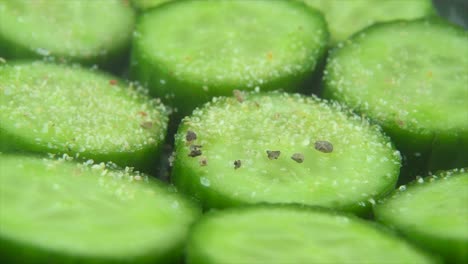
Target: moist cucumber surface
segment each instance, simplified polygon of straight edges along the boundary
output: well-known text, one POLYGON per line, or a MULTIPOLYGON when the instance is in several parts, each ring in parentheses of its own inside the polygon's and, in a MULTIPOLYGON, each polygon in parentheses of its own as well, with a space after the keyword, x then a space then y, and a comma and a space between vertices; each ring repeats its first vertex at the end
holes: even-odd
POLYGON ((184 118, 175 139, 176 150, 172 178, 176 186, 200 199, 206 207, 224 207, 263 202, 272 203, 298 203, 323 206, 356 212, 364 212, 368 203, 373 203, 375 198, 385 194, 393 189, 398 176, 400 164, 400 156, 377 126, 371 125, 367 120, 353 114, 336 103, 329 103, 314 97, 305 97, 297 94, 277 93, 240 93, 235 97, 227 97, 215 98, 202 108, 195 110, 191 116, 184 118))
POLYGON ((98 1, 26 0, 2 0, 0 4, 0 56, 15 59, 21 59, 37 57, 50 56, 60 59, 75 61, 91 64, 111 64, 120 61, 129 46, 135 18, 131 6, 120 0, 98 1))
POLYGON ((143 175, 128 170, 122 171, 112 170, 103 163, 91 165, 77 164, 63 160, 50 160, 31 157, 0 154, 0 209, 0 252, 3 259, 10 263, 99 263, 162 263, 179 258, 190 225, 200 212, 192 203, 176 193, 174 188, 143 175))
POLYGON ((402 240, 370 223, 360 219, 337 214, 321 210, 316 210, 293 206, 259 206, 253 207, 231 209, 209 213, 196 224, 191 232, 188 244, 187 259, 187 264, 234 263, 435 263, 432 260, 402 240))
POLYGON ((408 238, 429 250, 443 255, 449 263, 466 263, 468 259, 468 173, 464 168, 440 173, 436 175, 418 179, 407 186, 402 186, 389 197, 378 203, 374 210, 377 220, 398 230, 408 238))
POLYGON ((431 0, 386 0, 382 1, 368 0, 302 0, 308 5, 322 11, 327 21, 331 36, 331 42, 335 44, 346 39, 356 32, 377 22, 381 22, 400 19, 414 19, 436 14, 433 6, 431 0))
POLYGON ((264 90, 280 89, 293 90, 309 77, 323 56, 327 45, 328 34, 323 16, 317 11, 306 7, 303 3, 292 1, 227 1, 207 0, 205 1, 175 1, 161 6, 143 14, 138 21, 133 41, 131 70, 133 77, 151 88, 152 92, 177 108, 181 116, 187 115, 198 105, 207 101, 215 95, 230 95, 234 89, 253 90, 258 87, 264 90))
POLYGON ((130 165, 143 169, 150 165, 165 137, 168 117, 165 108, 158 100, 147 97, 143 88, 126 83, 110 75, 77 67, 36 62, 7 64, 0 67, 0 148, 4 151, 27 151, 45 153, 66 153, 72 156, 78 156, 106 162, 111 161, 121 166, 130 165))
POLYGON ((339 100, 381 124, 395 142, 398 148, 408 155, 428 155, 429 168, 436 169, 467 166, 468 154, 468 111, 466 105, 468 99, 468 31, 437 19, 423 19, 414 21, 402 21, 380 24, 370 27, 356 35, 333 52, 328 61, 325 73, 324 97, 339 100))

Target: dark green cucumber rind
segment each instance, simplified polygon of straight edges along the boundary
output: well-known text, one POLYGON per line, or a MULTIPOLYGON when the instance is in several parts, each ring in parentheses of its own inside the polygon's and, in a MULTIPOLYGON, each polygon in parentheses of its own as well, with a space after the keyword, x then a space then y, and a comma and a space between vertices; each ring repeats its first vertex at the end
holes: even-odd
MULTIPOLYGON (((426 174, 431 171, 452 169, 451 168, 468 166, 468 130, 457 131, 445 130, 436 131, 420 130, 409 130, 402 127, 390 120, 384 120, 376 119, 372 116, 366 115, 373 121, 380 125, 391 138, 404 157, 404 162, 402 170, 402 177, 406 177, 413 180, 416 175, 426 174)), ((380 30, 388 25, 399 23, 430 23, 437 26, 448 28, 459 33, 460 35, 467 34, 466 30, 458 26, 451 24, 440 18, 436 17, 429 17, 411 21, 403 20, 379 23, 368 27, 354 34, 347 40, 343 42, 343 46, 336 47, 331 51, 327 60, 330 61, 337 57, 342 53, 346 51, 345 47, 352 45, 365 35, 380 30)), ((329 65, 325 70, 323 81, 322 97, 339 101, 345 103, 341 95, 337 93, 333 84, 333 76, 337 76, 329 65)), ((366 114, 364 106, 348 105, 357 112, 362 114, 366 114)))
POLYGON ((125 259, 111 259, 100 257, 94 257, 90 258, 86 256, 73 255, 73 253, 67 253, 55 251, 50 251, 50 249, 45 249, 39 248, 35 245, 29 245, 0 237, 0 254, 4 263, 26 263, 25 260, 29 264, 46 264, 50 263, 73 264, 79 263, 96 264, 109 264, 113 263, 120 264, 125 264, 136 263, 140 264, 163 263, 177 263, 184 249, 184 245, 179 245, 161 255, 156 258, 150 253, 144 256, 133 257, 129 257, 125 259))
MULTIPOLYGON (((1 232, 0 237, 0 254, 3 260, 9 263, 111 263, 178 263, 183 252, 185 242, 179 237, 181 234, 174 235, 174 241, 168 241, 163 247, 158 244, 151 245, 152 249, 141 250, 136 254, 135 250, 126 254, 122 254, 122 252, 115 252, 115 255, 110 254, 98 255, 91 248, 87 254, 82 250, 76 252, 72 249, 65 247, 58 249, 56 241, 52 244, 56 246, 50 246, 45 242, 30 242, 24 239, 18 239, 10 234, 1 232)), ((166 184, 147 176, 130 172, 126 174, 108 167, 110 171, 105 177, 113 177, 115 171, 115 177, 122 177, 120 180, 124 182, 128 181, 127 176, 136 175, 140 175, 146 182, 140 184, 153 185, 153 191, 158 191, 157 195, 161 196, 170 194, 169 195, 184 207, 185 212, 178 212, 179 218, 186 217, 192 222, 200 215, 200 208, 192 201, 177 193, 173 186, 166 184)), ((73 168, 80 170, 92 170, 98 175, 93 175, 89 174, 81 177, 91 177, 96 176, 96 184, 99 177, 99 173, 102 169, 87 168, 79 164, 73 165, 75 162, 68 162, 63 160, 55 165, 73 168)), ((16 159, 20 162, 30 159, 40 160, 29 156, 21 156, 0 154, 0 158, 16 159)), ((123 206, 121 201, 117 199, 114 201, 104 201, 104 203, 109 202, 108 208, 112 208, 111 204, 115 201, 115 207, 123 206)), ((118 215, 107 215, 110 226, 114 220, 119 223, 118 215)), ((47 180, 47 175, 43 175, 44 179, 43 185, 56 184, 47 180)), ((95 230, 97 233, 102 232, 103 237, 109 230, 104 227, 105 231, 95 230)), ((69 202, 73 194, 68 197, 64 193, 63 198, 69 202)), ((80 235, 75 232, 70 235, 67 239, 73 239, 73 235, 80 235)), ((69 218, 65 209, 63 212, 57 212, 56 214, 62 213, 69 218)), ((65 223, 59 223, 58 227, 63 228, 65 223)), ((86 225, 86 223, 77 222, 77 229, 80 224, 86 225)), ((56 215, 52 214, 51 220, 55 220, 56 215)), ((139 225, 138 224, 135 216, 136 223, 127 223, 139 225)), ((49 160, 50 164, 57 161, 49 160)), ((83 216, 76 215, 77 217, 83 219, 83 216)), ((72 175, 63 175, 63 177, 69 177, 72 175)), ((117 190, 119 186, 112 186, 117 190)), ((51 238, 44 237, 44 241, 51 238)), ((149 191, 141 188, 140 191, 149 191)), ((85 200, 90 197, 81 197, 85 200)), ((44 206, 52 206, 52 204, 48 204, 44 206)), ((43 208, 37 208, 38 212, 43 208)), ((116 228, 115 233, 120 232, 116 228)), ((114 241, 108 241, 110 245, 114 241)), ((3 167, 5 173, 7 168, 3 167)), ((66 244, 70 245, 70 240, 66 244)), ((83 196, 86 192, 87 191, 83 191, 83 196)), ((186 232, 189 229, 187 225, 186 232)), ((166 204, 167 207, 172 206, 166 204)))
MULTIPOLYGON (((210 219, 220 217, 227 215, 265 209, 276 210, 285 210, 314 213, 348 218, 349 220, 358 222, 387 236, 392 239, 400 240, 422 257, 428 263, 443 263, 439 257, 428 252, 423 251, 413 245, 398 237, 394 231, 378 223, 364 220, 359 218, 354 215, 336 211, 326 208, 311 206, 307 206, 296 204, 278 204, 274 205, 268 204, 258 204, 256 205, 248 205, 243 207, 233 208, 225 210, 214 210, 207 213, 194 224, 188 239, 186 253, 186 260, 187 264, 217 264, 216 260, 212 259, 211 253, 205 249, 203 240, 207 237, 203 234, 205 229, 210 229, 209 224, 210 219)), ((253 251, 255 249, 255 245, 246 245, 251 247, 253 251)), ((320 252, 316 252, 313 254, 320 254, 320 252)), ((303 240, 308 238, 303 236, 303 240)), ((252 218, 252 222, 256 221, 252 218)))
POLYGON ((158 166, 157 161, 161 154, 162 144, 158 144, 157 148, 146 148, 131 152, 120 152, 104 153, 83 152, 77 157, 76 152, 72 152, 66 149, 44 149, 44 145, 37 145, 33 139, 26 139, 17 135, 14 130, 10 131, 3 129, 0 125, 0 152, 16 154, 33 154, 45 157, 47 157, 51 154, 61 156, 65 154, 79 161, 86 161, 90 159, 96 162, 108 162, 110 161, 122 167, 128 166, 133 167, 143 172, 155 175, 158 166))
MULTIPOLYGON (((171 72, 171 68, 166 65, 156 63, 146 54, 139 38, 144 37, 144 32, 140 32, 143 36, 134 35, 131 56, 130 76, 135 80, 137 80, 144 86, 149 88, 151 94, 162 99, 165 104, 174 107, 175 111, 173 119, 177 122, 185 116, 190 114, 195 107, 200 106, 215 96, 227 96, 231 95, 233 89, 246 90, 252 91, 257 85, 262 91, 281 90, 292 92, 312 91, 314 88, 310 86, 310 80, 313 76, 318 65, 325 57, 329 35, 326 29, 326 22, 321 13, 311 8, 306 8, 304 4, 298 1, 290 1, 289 5, 293 6, 294 8, 307 10, 312 20, 325 30, 320 37, 324 44, 317 51, 317 61, 305 72, 300 72, 290 76, 283 75, 266 80, 264 83, 251 85, 244 81, 241 82, 237 80, 230 82, 224 81, 220 83, 215 80, 211 80, 205 81, 201 80, 183 79, 176 76, 171 72), (210 87, 208 91, 203 90, 204 86, 210 87), (164 83, 160 82, 164 79, 164 83)), ((144 17, 153 15, 179 3, 175 2, 172 3, 166 3, 151 10, 138 18, 137 25, 137 32, 143 23, 144 17)))
MULTIPOLYGON (((429 176, 414 181, 407 184, 403 190, 399 189, 395 190, 392 194, 379 201, 373 208, 376 220, 402 234, 403 236, 426 250, 443 256, 447 263, 466 263, 468 260, 468 238, 455 238, 449 235, 442 233, 433 233, 431 227, 431 219, 417 219, 418 224, 417 228, 402 225, 409 225, 412 223, 396 223, 393 215, 389 212, 388 203, 398 199, 398 195, 403 192, 413 192, 413 196, 417 195, 417 189, 424 188, 425 185, 436 184, 442 181, 446 181, 456 177, 468 177, 468 168, 463 169, 456 169, 439 173, 433 176, 429 176)), ((440 197, 428 197, 427 203, 431 205, 431 199, 437 199, 440 197)), ((434 210, 438 211, 440 209, 427 206, 425 210, 434 210)), ((466 201, 468 197, 465 192, 464 197, 458 198, 466 201)), ((451 208, 455 210, 463 210, 463 208, 451 208)), ((447 203, 447 208, 453 204, 447 203)), ((443 211, 439 213, 444 214, 443 211)), ((462 225, 460 228, 464 228, 462 225)))
MULTIPOLYGON (((181 122, 175 138, 175 144, 176 158, 172 169, 171 180, 181 191, 199 200, 204 209, 215 208, 237 207, 255 203, 248 197, 235 196, 231 193, 221 192, 212 188, 206 188, 200 185, 200 172, 191 168, 188 164, 191 163, 185 159, 189 155, 184 138, 190 127, 188 117, 181 122)), ((393 179, 374 196, 370 199, 366 198, 360 198, 341 205, 339 206, 335 204, 333 208, 353 213, 362 216, 369 216, 373 202, 372 199, 379 199, 385 196, 394 190, 397 180, 399 166, 395 166, 395 171, 391 172, 393 179)), ((343 113, 346 113, 348 118, 357 117, 350 111, 346 111, 346 107, 342 106, 343 113)), ((382 134, 381 139, 391 145, 389 138, 382 134)), ((267 93, 272 96, 279 96, 282 94, 275 92, 267 93)), ((261 96, 262 94, 251 93, 247 96, 261 96)), ((381 131, 379 127, 371 126, 379 133, 381 131)), ((204 108, 210 107, 211 102, 204 105, 204 108)), ((313 206, 321 206, 320 202, 319 204, 310 204, 313 206)), ((267 200, 260 203, 269 203, 267 200)), ((223 100, 218 98, 218 103, 223 100)), ((273 202, 274 205, 279 202, 273 202)), ((390 146, 394 149, 393 145, 390 146)), ((229 122, 229 120, 224 121, 229 122)))
MULTIPOLYGON (((128 59, 130 44, 131 32, 130 27, 125 34, 129 35, 125 41, 116 41, 112 42, 112 46, 108 45, 100 50, 95 50, 94 54, 86 55, 67 53, 57 53, 51 50, 49 55, 46 56, 36 51, 36 49, 41 48, 47 49, 47 47, 35 46, 33 41, 26 43, 16 41, 10 36, 5 34, 0 29, 0 57, 3 57, 7 59, 24 59, 45 58, 59 62, 77 62, 86 65, 98 65, 106 69, 114 71, 122 70, 122 64, 126 62, 128 59)), ((131 16, 131 20, 135 21, 135 15, 128 6, 127 15, 131 16)), ((41 32, 36 33, 40 34, 41 32)))
MULTIPOLYGON (((8 153, 28 153, 27 152, 45 155, 52 154, 56 154, 60 156, 66 154, 79 160, 85 160, 92 159, 97 162, 106 162, 110 161, 122 167, 129 166, 134 167, 143 172, 154 174, 157 166, 157 162, 155 162, 160 154, 161 150, 166 134, 165 130, 168 120, 167 113, 163 106, 161 116, 161 127, 157 129, 162 136, 155 144, 149 144, 137 149, 130 149, 127 151, 118 150, 108 151, 102 151, 98 149, 87 149, 84 151, 80 151, 78 146, 74 148, 68 148, 65 143, 61 146, 57 145, 50 147, 47 141, 39 143, 35 141, 35 137, 42 137, 37 135, 18 133, 16 128, 10 124, 7 120, 0 122, 0 151, 8 153)), ((89 73, 93 73, 99 78, 105 78, 116 81, 117 85, 130 87, 132 84, 114 76, 99 72, 94 72, 90 71, 89 73)), ((4 65, 0 65, 0 71, 9 67, 22 66, 28 66, 37 63, 41 64, 43 62, 15 61, 4 65)), ((141 94, 137 100, 139 104, 144 104, 145 100, 150 98, 141 94)), ((44 66, 63 67, 68 67, 65 65, 44 63, 44 66)), ((79 67, 77 69, 81 71, 86 69, 79 67)))

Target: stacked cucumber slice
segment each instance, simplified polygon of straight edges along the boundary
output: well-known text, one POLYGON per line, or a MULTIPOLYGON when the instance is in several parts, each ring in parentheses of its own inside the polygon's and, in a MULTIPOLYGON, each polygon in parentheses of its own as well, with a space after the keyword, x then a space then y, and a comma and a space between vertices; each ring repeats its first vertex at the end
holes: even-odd
POLYGON ((332 53, 326 67, 324 96, 343 102, 381 124, 394 141, 399 149, 408 157, 420 157, 428 163, 423 163, 424 169, 446 169, 467 166, 468 154, 468 115, 467 111, 468 93, 468 32, 438 19, 423 19, 414 21, 402 21, 376 25, 362 31, 332 53))
POLYGON ((174 189, 146 176, 128 171, 113 171, 104 164, 87 165, 70 163, 65 160, 45 160, 31 157, 7 155, 3 154, 0 158, 0 191, 1 195, 0 204, 0 253, 4 261, 8 263, 161 263, 177 259, 180 255, 190 225, 200 213, 194 204, 177 194, 174 189))
POLYGON ((129 42, 133 28, 135 18, 131 6, 120 0, 96 1, 30 0, 5 0, 0 2, 0 57, 20 59, 48 56, 59 60, 74 61, 89 64, 99 64, 113 68, 124 61, 126 50, 129 46, 129 42))
POLYGON ((176 154, 172 176, 173 182, 181 189, 199 198, 206 207, 223 207, 261 202, 274 203, 298 203, 323 206, 360 213, 377 198, 392 190, 396 183, 400 166, 400 156, 380 130, 366 120, 351 113, 338 104, 326 102, 314 97, 306 97, 295 94, 279 93, 239 93, 237 97, 225 98, 216 98, 204 107, 194 111, 193 115, 184 119, 176 136, 176 154))
POLYGON ((402 186, 392 195, 380 203, 375 208, 375 215, 378 220, 398 230, 411 240, 431 251, 441 253, 449 263, 466 263, 468 259, 468 171, 461 169, 444 172, 414 181, 408 187, 402 186))
POLYGON ((71 156, 82 157, 99 161, 112 161, 122 166, 135 166, 141 169, 150 168, 165 137, 168 119, 165 107, 157 100, 148 98, 141 87, 131 85, 110 75, 91 71, 83 68, 37 62, 35 63, 17 63, 0 66, 0 130, 1 150, 6 151, 17 150, 44 153, 66 153, 71 156))
POLYGON ((161 97, 164 101, 178 109, 180 118, 191 113, 193 109, 217 95, 230 95, 234 89, 250 90, 259 89, 267 90, 282 89, 289 91, 298 91, 300 87, 310 76, 325 53, 328 37, 325 21, 320 13, 307 7, 298 1, 229 1, 207 0, 205 1, 175 1, 144 13, 138 23, 133 43, 131 70, 133 77, 149 87, 154 95, 161 97))
POLYGON ((196 224, 190 236, 187 257, 187 264, 244 263, 370 263, 437 263, 418 250, 383 229, 356 218, 320 210, 316 210, 295 206, 257 206, 238 209, 232 209, 208 214, 196 224))

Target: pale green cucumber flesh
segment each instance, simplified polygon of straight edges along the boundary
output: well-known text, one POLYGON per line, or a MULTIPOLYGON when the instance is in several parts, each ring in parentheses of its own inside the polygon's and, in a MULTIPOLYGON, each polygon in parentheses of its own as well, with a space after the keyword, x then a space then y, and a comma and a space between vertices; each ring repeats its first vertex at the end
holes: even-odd
POLYGON ((56 58, 93 64, 109 64, 118 57, 122 57, 129 46, 135 18, 131 5, 120 0, 98 1, 82 1, 40 0, 34 1, 24 0, 5 0, 0 3, 0 56, 15 59, 49 56, 56 58))
POLYGON ((297 87, 289 84, 300 83, 309 77, 323 56, 327 45, 328 35, 325 22, 321 14, 313 10, 309 10, 303 3, 288 1, 208 1, 175 1, 161 6, 142 15, 137 26, 133 41, 131 70, 133 77, 151 88, 152 92, 178 109, 184 115, 188 115, 196 106, 200 105, 216 95, 229 95, 234 89, 253 90, 257 87, 264 90, 281 89, 290 90, 297 87))
POLYGON ((468 41, 468 32, 438 19, 422 19, 414 21, 399 21, 375 25, 359 33, 341 45, 331 54, 326 67, 324 97, 339 100, 382 125, 384 129, 392 138, 399 149, 409 156, 426 156, 429 161, 429 168, 435 169, 452 168, 456 166, 465 166, 468 158, 468 113, 466 105, 468 101, 468 41))
POLYGON ((328 24, 331 36, 331 42, 335 44, 346 39, 358 31, 377 22, 381 22, 402 19, 414 19, 435 14, 435 10, 432 4, 431 0, 394 0, 386 1, 364 0, 353 0, 349 1, 337 0, 303 0, 306 4, 323 12, 328 24))
POLYGON ((176 152, 172 174, 172 180, 181 189, 201 199, 206 207, 224 207, 245 204, 265 202, 270 203, 298 203, 336 208, 356 212, 361 212, 378 197, 392 190, 398 177, 401 157, 377 126, 369 124, 367 120, 352 114, 339 104, 326 102, 314 97, 306 97, 295 94, 271 93, 244 93, 241 103, 238 98, 214 98, 212 102, 197 110, 189 117, 184 119, 175 138, 176 152), (317 141, 327 141, 334 147, 331 152, 316 150, 317 141), (269 159, 267 151, 280 151, 280 156, 276 159, 269 159), (197 140, 187 141, 186 137, 188 130, 197 134, 197 140), (193 146, 200 145, 201 155, 192 157, 193 146), (302 156, 302 164, 297 160, 302 156))
POLYGON ((103 164, 87 165, 71 163, 64 160, 50 160, 21 156, 14 156, 2 154, 0 160, 2 171, 0 175, 0 235, 2 256, 23 263, 35 262, 37 258, 47 261, 48 256, 54 256, 55 263, 63 263, 74 260, 91 263, 95 260, 109 263, 135 261, 133 263, 163 261, 179 257, 190 224, 199 215, 199 210, 190 202, 176 193, 174 188, 142 175, 129 171, 112 171, 103 164), (24 251, 22 255, 17 251, 8 251, 12 248, 24 251))
POLYGON ((188 242, 187 259, 187 264, 236 263, 404 263, 435 263, 430 258, 399 238, 363 220, 325 211, 292 206, 257 206, 244 208, 229 209, 207 214, 193 228, 188 242))
POLYGON ((103 161, 112 161, 121 165, 143 165, 156 154, 165 136, 168 119, 165 108, 158 100, 148 98, 143 88, 126 83, 110 75, 80 68, 37 62, 35 63, 23 63, 7 64, 0 67, 0 138, 2 143, 0 148, 4 151, 19 150, 46 153, 66 153, 72 156, 78 156, 103 161))
POLYGON ((468 259, 468 172, 463 169, 446 172, 424 178, 420 178, 407 186, 402 186, 391 196, 378 203, 374 210, 377 220, 396 229, 419 245, 444 256, 449 263, 466 263, 468 259))

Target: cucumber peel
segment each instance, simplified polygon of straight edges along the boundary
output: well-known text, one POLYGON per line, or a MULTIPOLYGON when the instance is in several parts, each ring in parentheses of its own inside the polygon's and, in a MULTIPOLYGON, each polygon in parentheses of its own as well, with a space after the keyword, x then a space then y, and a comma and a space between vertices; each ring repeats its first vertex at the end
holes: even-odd
POLYGON ((38 62, 32 63, 21 62, 0 66, 0 139, 2 143, 0 149, 4 151, 24 151, 59 154, 66 153, 71 156, 107 162, 111 161, 121 166, 135 166, 141 169, 151 167, 165 136, 168 119, 166 108, 156 99, 150 99, 143 88, 126 83, 110 75, 82 68, 38 62))
POLYGON ((191 232, 187 248, 187 264, 236 263, 385 263, 437 263, 403 240, 364 220, 327 211, 296 206, 253 206, 251 207, 230 209, 208 213, 195 225, 191 232))
POLYGON ((457 169, 418 179, 407 186, 402 186, 389 197, 378 202, 374 209, 376 219, 381 222, 398 230, 408 238, 426 249, 444 256, 448 263, 466 263, 468 259, 468 230, 467 226, 468 216, 468 209, 466 205, 468 198, 468 172, 464 169, 457 169))
POLYGON ((0 178, 0 209, 0 252, 3 259, 10 263, 46 263, 52 260, 57 263, 162 263, 179 259, 190 224, 200 215, 199 209, 191 202, 178 194, 174 188, 128 169, 122 171, 114 170, 104 164, 77 164, 70 162, 67 156, 59 160, 51 160, 32 157, 0 154, 0 165, 2 171, 0 178))
POLYGON ((203 107, 196 110, 191 116, 184 118, 175 137, 175 159, 171 177, 176 186, 201 200, 205 207, 224 207, 263 202, 272 203, 297 203, 330 207, 358 213, 367 212, 369 204, 379 197, 393 190, 397 180, 400 166, 400 156, 377 126, 370 124, 367 120, 353 114, 337 103, 324 101, 314 97, 307 97, 296 94, 272 92, 268 93, 243 93, 241 97, 217 97, 203 107), (190 132, 197 134, 195 140, 188 140, 190 132), (332 150, 324 141, 332 145, 332 150))

